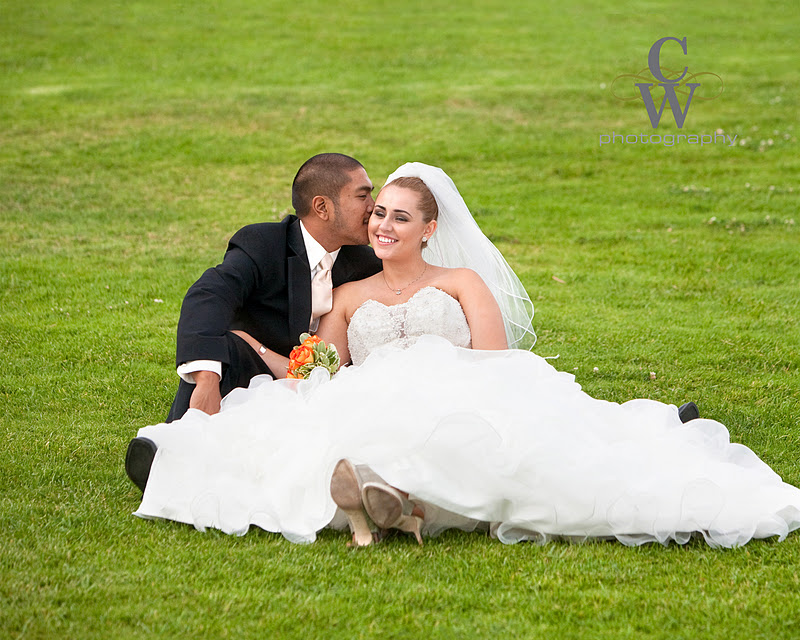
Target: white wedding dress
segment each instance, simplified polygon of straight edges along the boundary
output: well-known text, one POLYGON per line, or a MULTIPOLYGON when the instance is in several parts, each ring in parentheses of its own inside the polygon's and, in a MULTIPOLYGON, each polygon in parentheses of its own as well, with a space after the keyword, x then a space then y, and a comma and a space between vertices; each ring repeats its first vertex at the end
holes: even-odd
POLYGON ((702 418, 682 425, 675 406, 637 399, 621 405, 588 397, 570 375, 557 371, 543 359, 527 351, 471 351, 469 327, 457 301, 441 290, 426 286, 405 303, 390 307, 368 300, 353 315, 347 335, 354 364, 331 377, 318 368, 307 381, 274 380, 264 375, 226 397, 221 413, 211 417, 191 409, 181 421, 142 428, 138 435, 155 440, 158 450, 137 516, 169 519, 243 535, 251 525, 282 534, 293 542, 313 542, 317 531, 333 522, 342 524, 328 490, 333 469, 340 457, 368 464, 387 481, 423 503, 426 512, 424 533, 433 534, 444 528, 487 526, 503 542, 560 538, 614 537, 626 544, 685 542, 697 532, 712 546, 736 547, 754 538, 783 537, 800 526, 800 490, 785 483, 745 445, 731 444, 725 426, 702 418))

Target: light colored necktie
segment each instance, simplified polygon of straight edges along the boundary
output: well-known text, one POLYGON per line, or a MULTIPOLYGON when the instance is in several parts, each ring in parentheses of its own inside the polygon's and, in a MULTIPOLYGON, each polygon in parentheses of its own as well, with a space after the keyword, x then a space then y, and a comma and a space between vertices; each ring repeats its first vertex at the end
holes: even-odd
POLYGON ((312 325, 321 316, 329 312, 332 307, 332 286, 331 269, 334 262, 332 254, 326 253, 319 264, 319 269, 312 280, 311 285, 312 307, 312 325))

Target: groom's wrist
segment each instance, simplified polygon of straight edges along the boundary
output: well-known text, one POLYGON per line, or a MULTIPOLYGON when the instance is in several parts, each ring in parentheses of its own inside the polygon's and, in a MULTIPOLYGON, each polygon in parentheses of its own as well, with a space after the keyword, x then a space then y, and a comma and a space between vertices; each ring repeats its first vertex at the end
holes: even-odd
POLYGON ((193 375, 195 382, 198 387, 205 386, 218 385, 221 378, 217 373, 209 371, 195 371, 193 375))
POLYGON ((179 377, 190 384, 195 384, 195 380, 194 373, 200 371, 206 371, 213 372, 221 377, 222 371, 222 363, 218 361, 208 360, 196 360, 187 362, 178 365, 177 372, 179 377))

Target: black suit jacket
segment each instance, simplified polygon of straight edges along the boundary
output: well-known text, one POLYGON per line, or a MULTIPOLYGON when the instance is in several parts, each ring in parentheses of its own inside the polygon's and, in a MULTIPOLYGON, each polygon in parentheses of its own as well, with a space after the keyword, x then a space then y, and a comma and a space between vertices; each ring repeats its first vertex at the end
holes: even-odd
MULTIPOLYGON (((177 364, 200 359, 214 360, 229 364, 226 332, 235 329, 246 331, 269 348, 285 356, 298 344, 299 335, 307 331, 311 310, 311 274, 298 217, 291 215, 276 223, 262 223, 249 225, 239 230, 231 239, 222 263, 207 270, 187 292, 182 305, 177 334, 177 364)), ((381 263, 368 246, 343 246, 332 268, 333 286, 368 277, 380 271, 381 263)))

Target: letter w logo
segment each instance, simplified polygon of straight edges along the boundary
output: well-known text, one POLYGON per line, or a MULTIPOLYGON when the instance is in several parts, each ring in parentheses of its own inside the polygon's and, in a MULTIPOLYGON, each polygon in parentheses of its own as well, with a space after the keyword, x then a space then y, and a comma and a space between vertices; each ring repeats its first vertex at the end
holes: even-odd
POLYGON ((681 108, 677 96, 675 83, 659 83, 658 86, 663 87, 665 92, 665 97, 657 112, 655 105, 650 89, 655 84, 647 83, 635 83, 640 92, 653 128, 657 128, 663 113, 665 104, 668 102, 673 113, 674 118, 678 128, 682 128, 684 124, 695 89, 701 85, 698 83, 688 83, 684 86, 691 88, 684 111, 681 108))

